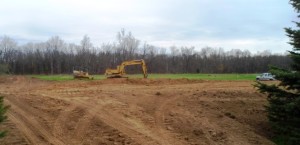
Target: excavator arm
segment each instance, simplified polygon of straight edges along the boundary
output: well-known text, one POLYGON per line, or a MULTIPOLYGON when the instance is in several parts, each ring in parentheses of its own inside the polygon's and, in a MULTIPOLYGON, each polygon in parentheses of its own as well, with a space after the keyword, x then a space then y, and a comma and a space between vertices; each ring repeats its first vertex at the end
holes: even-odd
POLYGON ((117 69, 106 69, 105 75, 109 77, 107 78, 119 78, 124 77, 122 76, 126 74, 125 69, 126 66, 135 65, 141 65, 142 67, 144 78, 147 78, 148 74, 147 73, 147 67, 145 62, 142 58, 141 60, 135 60, 125 61, 120 64, 122 65, 117 66, 117 69))

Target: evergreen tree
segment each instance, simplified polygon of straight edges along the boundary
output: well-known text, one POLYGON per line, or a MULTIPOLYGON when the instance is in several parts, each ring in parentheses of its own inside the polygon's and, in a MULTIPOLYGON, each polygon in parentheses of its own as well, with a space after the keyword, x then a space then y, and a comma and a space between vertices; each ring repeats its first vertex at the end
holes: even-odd
MULTIPOLYGON (((7 119, 7 115, 6 117, 5 114, 8 108, 9 107, 4 105, 3 97, 1 95, 0 97, 0 123, 1 123, 7 119)), ((0 138, 4 137, 6 133, 6 131, 0 131, 0 138)))
MULTIPOLYGON (((268 101, 269 103, 266 107, 268 114, 268 118, 271 125, 275 134, 274 141, 279 144, 295 145, 300 143, 300 80, 300 22, 296 22, 296 28, 285 28, 286 33, 290 40, 289 44, 293 46, 293 50, 289 51, 289 55, 293 61, 292 66, 291 65, 292 70, 288 70, 275 67, 270 67, 270 72, 275 75, 280 82, 279 84, 269 85, 259 82, 255 85, 261 93, 268 93, 268 101)), ((290 0, 290 3, 294 8, 298 14, 298 18, 300 18, 300 0, 290 0)))

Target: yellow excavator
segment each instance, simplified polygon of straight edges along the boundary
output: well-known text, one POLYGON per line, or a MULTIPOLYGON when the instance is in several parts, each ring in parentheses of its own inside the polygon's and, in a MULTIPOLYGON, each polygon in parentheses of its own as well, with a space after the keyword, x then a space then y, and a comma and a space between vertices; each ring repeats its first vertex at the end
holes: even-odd
POLYGON ((145 61, 142 59, 138 60, 131 60, 122 62, 120 65, 118 65, 116 69, 109 69, 111 68, 106 69, 105 74, 107 77, 108 78, 124 78, 125 72, 125 66, 134 65, 140 65, 142 66, 142 70, 143 72, 144 78, 147 78, 148 74, 147 73, 147 67, 145 61))

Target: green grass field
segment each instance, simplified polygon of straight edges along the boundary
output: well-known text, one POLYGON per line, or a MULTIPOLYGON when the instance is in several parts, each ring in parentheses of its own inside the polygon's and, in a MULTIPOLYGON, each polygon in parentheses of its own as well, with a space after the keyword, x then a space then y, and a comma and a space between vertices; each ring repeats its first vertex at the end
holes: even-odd
MULTIPOLYGON (((180 79, 184 78, 189 79, 211 80, 231 80, 235 81, 244 80, 255 80, 255 78, 257 74, 149 74, 148 77, 150 79, 158 79, 163 78, 176 79, 180 79)), ((65 75, 29 75, 29 77, 37 78, 39 79, 53 81, 62 81, 73 80, 73 76, 71 75, 67 75, 63 74, 65 75)), ((103 75, 93 75, 95 81, 96 80, 105 79, 107 78, 103 75)), ((143 78, 143 75, 139 74, 135 74, 137 75, 126 75, 130 78, 143 78)))
POLYGON ((151 74, 150 73, 149 78, 162 78, 179 79, 181 78, 192 79, 211 80, 255 80, 257 74, 151 74))

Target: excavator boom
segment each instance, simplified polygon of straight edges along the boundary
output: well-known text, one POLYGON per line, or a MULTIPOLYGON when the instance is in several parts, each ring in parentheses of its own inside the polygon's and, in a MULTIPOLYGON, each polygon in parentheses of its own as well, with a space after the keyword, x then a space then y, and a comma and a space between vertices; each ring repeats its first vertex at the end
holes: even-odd
POLYGON ((147 78, 147 67, 145 62, 142 58, 141 60, 131 60, 122 62, 120 65, 118 65, 116 69, 109 69, 111 68, 106 69, 105 74, 108 78, 121 78, 126 74, 125 71, 125 67, 131 65, 141 65, 142 67, 144 78, 147 78))

